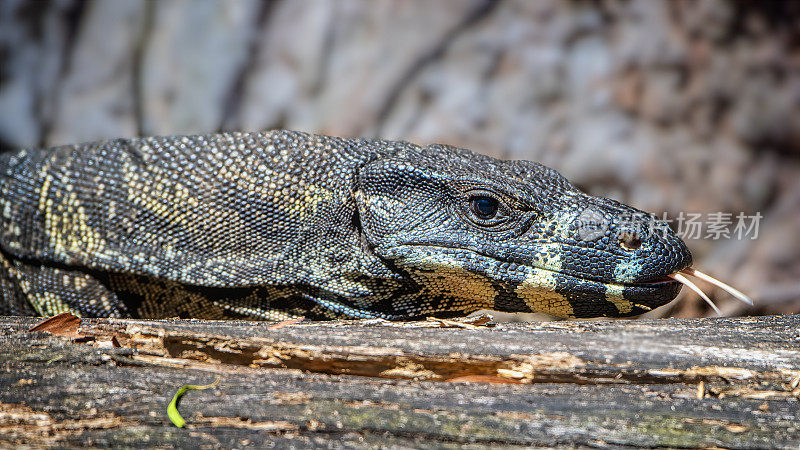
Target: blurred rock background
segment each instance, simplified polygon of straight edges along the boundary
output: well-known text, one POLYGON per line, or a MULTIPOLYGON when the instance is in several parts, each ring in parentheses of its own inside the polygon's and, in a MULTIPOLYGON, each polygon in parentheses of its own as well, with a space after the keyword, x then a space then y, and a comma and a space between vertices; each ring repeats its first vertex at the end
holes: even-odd
MULTIPOLYGON (((556 169, 589 193, 612 197, 645 210, 670 215, 723 213, 761 215, 757 239, 687 239, 699 268, 737 286, 757 299, 757 308, 745 308, 720 291, 703 284, 727 315, 800 312, 800 3, 793 1, 757 2, 699 1, 560 1, 406 0, 140 1, 2 0, 0 4, 0 144, 4 150, 117 137, 285 128, 345 136, 369 136, 458 145, 498 157, 538 160, 556 169)), ((711 312, 691 293, 652 315, 708 316, 711 312)))

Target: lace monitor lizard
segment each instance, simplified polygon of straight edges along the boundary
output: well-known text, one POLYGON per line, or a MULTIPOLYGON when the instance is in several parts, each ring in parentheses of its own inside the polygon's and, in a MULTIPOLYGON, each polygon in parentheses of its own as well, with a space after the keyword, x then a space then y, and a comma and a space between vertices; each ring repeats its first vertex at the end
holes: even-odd
POLYGON ((671 276, 690 267, 693 258, 680 238, 656 217, 613 200, 590 196, 577 189, 556 171, 532 161, 504 161, 445 145, 420 146, 405 142, 370 139, 348 139, 285 131, 273 131, 109 140, 35 150, 29 149, 0 155, 0 315, 50 315, 67 311, 83 317, 117 317, 281 320, 302 315, 310 319, 361 318, 410 319, 428 316, 459 316, 484 308, 506 311, 543 312, 563 317, 633 316, 673 301, 682 285, 671 276))

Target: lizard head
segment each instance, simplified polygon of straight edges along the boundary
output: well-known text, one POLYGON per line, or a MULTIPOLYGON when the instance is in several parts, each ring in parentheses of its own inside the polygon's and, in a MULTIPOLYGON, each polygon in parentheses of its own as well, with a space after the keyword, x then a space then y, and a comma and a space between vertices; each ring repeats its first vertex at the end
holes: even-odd
POLYGON ((692 256, 684 243, 666 224, 653 215, 609 199, 590 196, 577 189, 556 171, 531 161, 504 161, 447 146, 401 147, 390 157, 370 162, 360 171, 356 199, 364 234, 373 252, 418 286, 427 299, 418 298, 428 313, 445 310, 466 312, 483 308, 510 311, 543 312, 563 317, 634 316, 668 303, 678 295, 682 285, 670 276, 691 266, 692 256))

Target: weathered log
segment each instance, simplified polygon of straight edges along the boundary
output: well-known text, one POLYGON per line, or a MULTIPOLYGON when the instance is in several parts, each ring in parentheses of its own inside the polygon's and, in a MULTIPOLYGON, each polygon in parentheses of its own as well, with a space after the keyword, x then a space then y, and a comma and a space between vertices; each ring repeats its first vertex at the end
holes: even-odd
POLYGON ((800 438, 800 316, 773 316, 735 319, 618 321, 574 321, 480 326, 442 321, 411 323, 353 322, 283 324, 234 322, 83 319, 78 330, 61 337, 42 331, 28 331, 38 319, 0 317, 0 445, 224 446, 229 447, 262 446, 269 442, 284 446, 457 446, 462 444, 520 446, 606 446, 629 445, 680 447, 798 447, 800 438), (178 408, 188 423, 185 429, 176 428, 166 416, 166 406, 180 385, 210 383, 218 375, 222 380, 213 390, 189 391, 178 408))

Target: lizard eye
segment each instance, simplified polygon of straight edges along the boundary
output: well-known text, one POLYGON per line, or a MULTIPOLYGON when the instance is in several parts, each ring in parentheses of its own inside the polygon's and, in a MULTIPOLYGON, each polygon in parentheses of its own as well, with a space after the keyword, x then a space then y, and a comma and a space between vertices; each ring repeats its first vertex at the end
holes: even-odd
POLYGON ((485 190, 476 190, 468 193, 464 200, 457 202, 460 206, 460 210, 459 214, 473 224, 484 230, 493 231, 506 231, 515 224, 516 213, 506 205, 501 199, 498 194, 485 190))
POLYGON ((470 209, 475 216, 482 220, 489 220, 495 217, 498 211, 499 203, 496 199, 486 196, 474 196, 470 198, 470 209))

